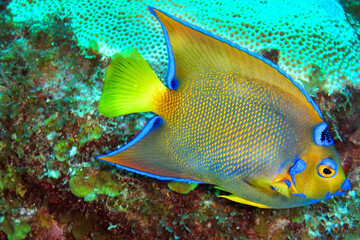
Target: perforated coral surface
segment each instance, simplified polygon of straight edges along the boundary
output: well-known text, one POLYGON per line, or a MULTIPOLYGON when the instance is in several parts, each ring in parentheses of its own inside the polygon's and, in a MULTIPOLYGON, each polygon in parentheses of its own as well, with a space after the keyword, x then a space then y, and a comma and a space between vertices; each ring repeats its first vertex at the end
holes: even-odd
POLYGON ((130 1, 118 0, 13 0, 9 5, 15 21, 43 20, 55 14, 63 18, 69 18, 80 46, 88 47, 90 42, 97 42, 101 53, 109 56, 127 47, 137 48, 144 57, 149 61, 156 72, 163 77, 166 73, 167 59, 167 52, 160 25, 149 12, 147 6, 153 6, 215 33, 253 51, 261 52, 275 49, 279 51, 278 64, 296 79, 315 82, 315 86, 322 88, 329 91, 338 90, 347 84, 357 87, 360 85, 360 43, 358 35, 346 20, 344 9, 334 0, 305 0, 301 1, 285 0, 243 0, 225 1, 209 0, 205 1, 183 0, 175 4, 174 1, 158 0, 130 1))

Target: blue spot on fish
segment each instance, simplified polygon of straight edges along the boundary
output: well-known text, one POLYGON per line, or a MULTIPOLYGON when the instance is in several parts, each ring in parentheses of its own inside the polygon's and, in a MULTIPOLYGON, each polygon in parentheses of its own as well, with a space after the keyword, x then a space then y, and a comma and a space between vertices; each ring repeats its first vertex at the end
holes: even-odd
POLYGON ((289 169, 289 173, 291 177, 293 183, 296 188, 295 176, 296 174, 301 172, 305 170, 306 169, 306 165, 305 161, 301 160, 303 159, 300 159, 296 160, 295 164, 289 169))
POLYGON ((301 197, 306 198, 306 195, 302 193, 293 193, 293 195, 301 197))
POLYGON ((290 181, 286 180, 283 180, 283 182, 287 184, 287 185, 289 189, 291 185, 290 181))
POLYGON ((326 123, 324 122, 323 122, 316 127, 314 131, 314 142, 319 146, 329 146, 334 144, 333 140, 330 133, 329 129, 326 123))
POLYGON ((344 182, 341 187, 342 190, 347 191, 351 188, 351 184, 349 180, 346 178, 344 181, 344 182))

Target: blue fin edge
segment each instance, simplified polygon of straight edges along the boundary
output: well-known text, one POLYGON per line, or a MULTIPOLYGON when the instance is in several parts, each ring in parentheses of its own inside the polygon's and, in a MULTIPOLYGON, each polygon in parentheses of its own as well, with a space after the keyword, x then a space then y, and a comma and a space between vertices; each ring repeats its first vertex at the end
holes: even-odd
MULTIPOLYGON (((203 184, 207 184, 206 183, 190 179, 177 178, 173 177, 162 176, 150 173, 127 167, 117 164, 105 161, 97 158, 97 159, 110 165, 112 165, 118 168, 132 172, 145 176, 158 179, 159 180, 174 181, 192 183, 203 184)), ((99 157, 101 157, 100 155, 99 157)))
POLYGON ((158 127, 162 124, 163 120, 160 116, 153 116, 148 122, 136 137, 120 148, 105 155, 98 156, 97 158, 100 157, 109 157, 117 154, 125 150, 134 145, 142 139, 153 129, 158 127))
POLYGON ((206 30, 178 18, 151 6, 148 7, 150 11, 156 18, 160 23, 165 37, 168 53, 169 62, 168 67, 168 71, 166 81, 167 86, 171 89, 176 90, 172 88, 172 82, 175 76, 175 62, 174 57, 169 39, 168 33, 166 29, 156 15, 154 9, 160 12, 174 20, 194 30, 209 36, 217 40, 225 43, 256 58, 257 58, 266 63, 277 70, 281 74, 290 80, 293 85, 295 85, 312 105, 314 109, 319 115, 322 120, 323 118, 322 114, 316 104, 307 92, 303 88, 298 82, 297 82, 288 74, 277 65, 272 62, 264 57, 257 54, 226 39, 224 39, 206 30))
POLYGON ((154 178, 161 180, 177 181, 181 182, 196 183, 200 184, 205 182, 200 182, 195 180, 189 179, 185 179, 172 177, 162 176, 142 171, 117 164, 105 161, 106 160, 99 159, 99 157, 109 157, 117 154, 125 150, 134 145, 147 135, 152 129, 157 128, 162 124, 163 120, 160 116, 154 116, 154 117, 149 120, 149 121, 137 136, 129 142, 120 148, 105 155, 101 155, 96 157, 97 161, 98 160, 125 170, 133 172, 142 175, 154 178))
POLYGON ((148 6, 149 10, 151 13, 158 21, 161 25, 165 39, 167 47, 168 57, 169 61, 168 65, 168 69, 166 79, 166 83, 167 87, 173 90, 176 90, 178 84, 172 82, 175 81, 175 62, 173 53, 169 38, 168 33, 166 29, 162 23, 158 18, 154 10, 155 9, 161 12, 163 12, 159 10, 150 6, 148 6))
POLYGON ((306 195, 302 193, 293 193, 293 195, 300 197, 306 198, 306 195))

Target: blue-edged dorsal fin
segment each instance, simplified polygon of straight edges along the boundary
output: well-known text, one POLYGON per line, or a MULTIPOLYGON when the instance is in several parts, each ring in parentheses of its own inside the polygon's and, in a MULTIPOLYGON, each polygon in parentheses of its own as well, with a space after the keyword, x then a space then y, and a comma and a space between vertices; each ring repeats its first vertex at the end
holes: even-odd
POLYGON ((98 156, 97 159, 106 162, 122 169, 162 180, 170 180, 182 182, 197 183, 203 183, 194 179, 193 179, 185 173, 179 171, 180 168, 174 162, 168 161, 170 156, 168 156, 164 146, 163 137, 161 137, 161 133, 164 127, 163 121, 160 116, 156 116, 151 119, 138 135, 128 143, 119 149, 104 155, 98 156))
POLYGON ((169 67, 167 79, 167 85, 171 88, 172 82, 175 78, 179 83, 179 87, 186 84, 188 79, 193 79, 196 73, 197 79, 201 79, 201 74, 208 71, 224 71, 237 74, 245 78, 270 84, 295 97, 299 103, 303 104, 312 111, 316 118, 322 118, 321 112, 314 102, 301 86, 275 64, 268 60, 252 52, 218 36, 157 9, 149 7, 150 11, 161 22, 168 49, 169 63, 169 67))

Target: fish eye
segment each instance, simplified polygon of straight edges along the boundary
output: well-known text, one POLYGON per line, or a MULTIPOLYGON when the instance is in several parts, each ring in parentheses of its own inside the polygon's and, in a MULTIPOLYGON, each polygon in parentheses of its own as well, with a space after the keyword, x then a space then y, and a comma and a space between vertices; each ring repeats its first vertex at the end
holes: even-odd
POLYGON ((330 178, 334 176, 336 176, 335 175, 337 171, 337 166, 335 162, 331 159, 325 159, 321 161, 318 166, 318 174, 322 177, 326 178, 330 178))
POLYGON ((334 171, 331 167, 324 165, 320 165, 322 166, 319 166, 318 172, 319 172, 321 176, 327 178, 332 177, 335 173, 335 169, 334 171))

